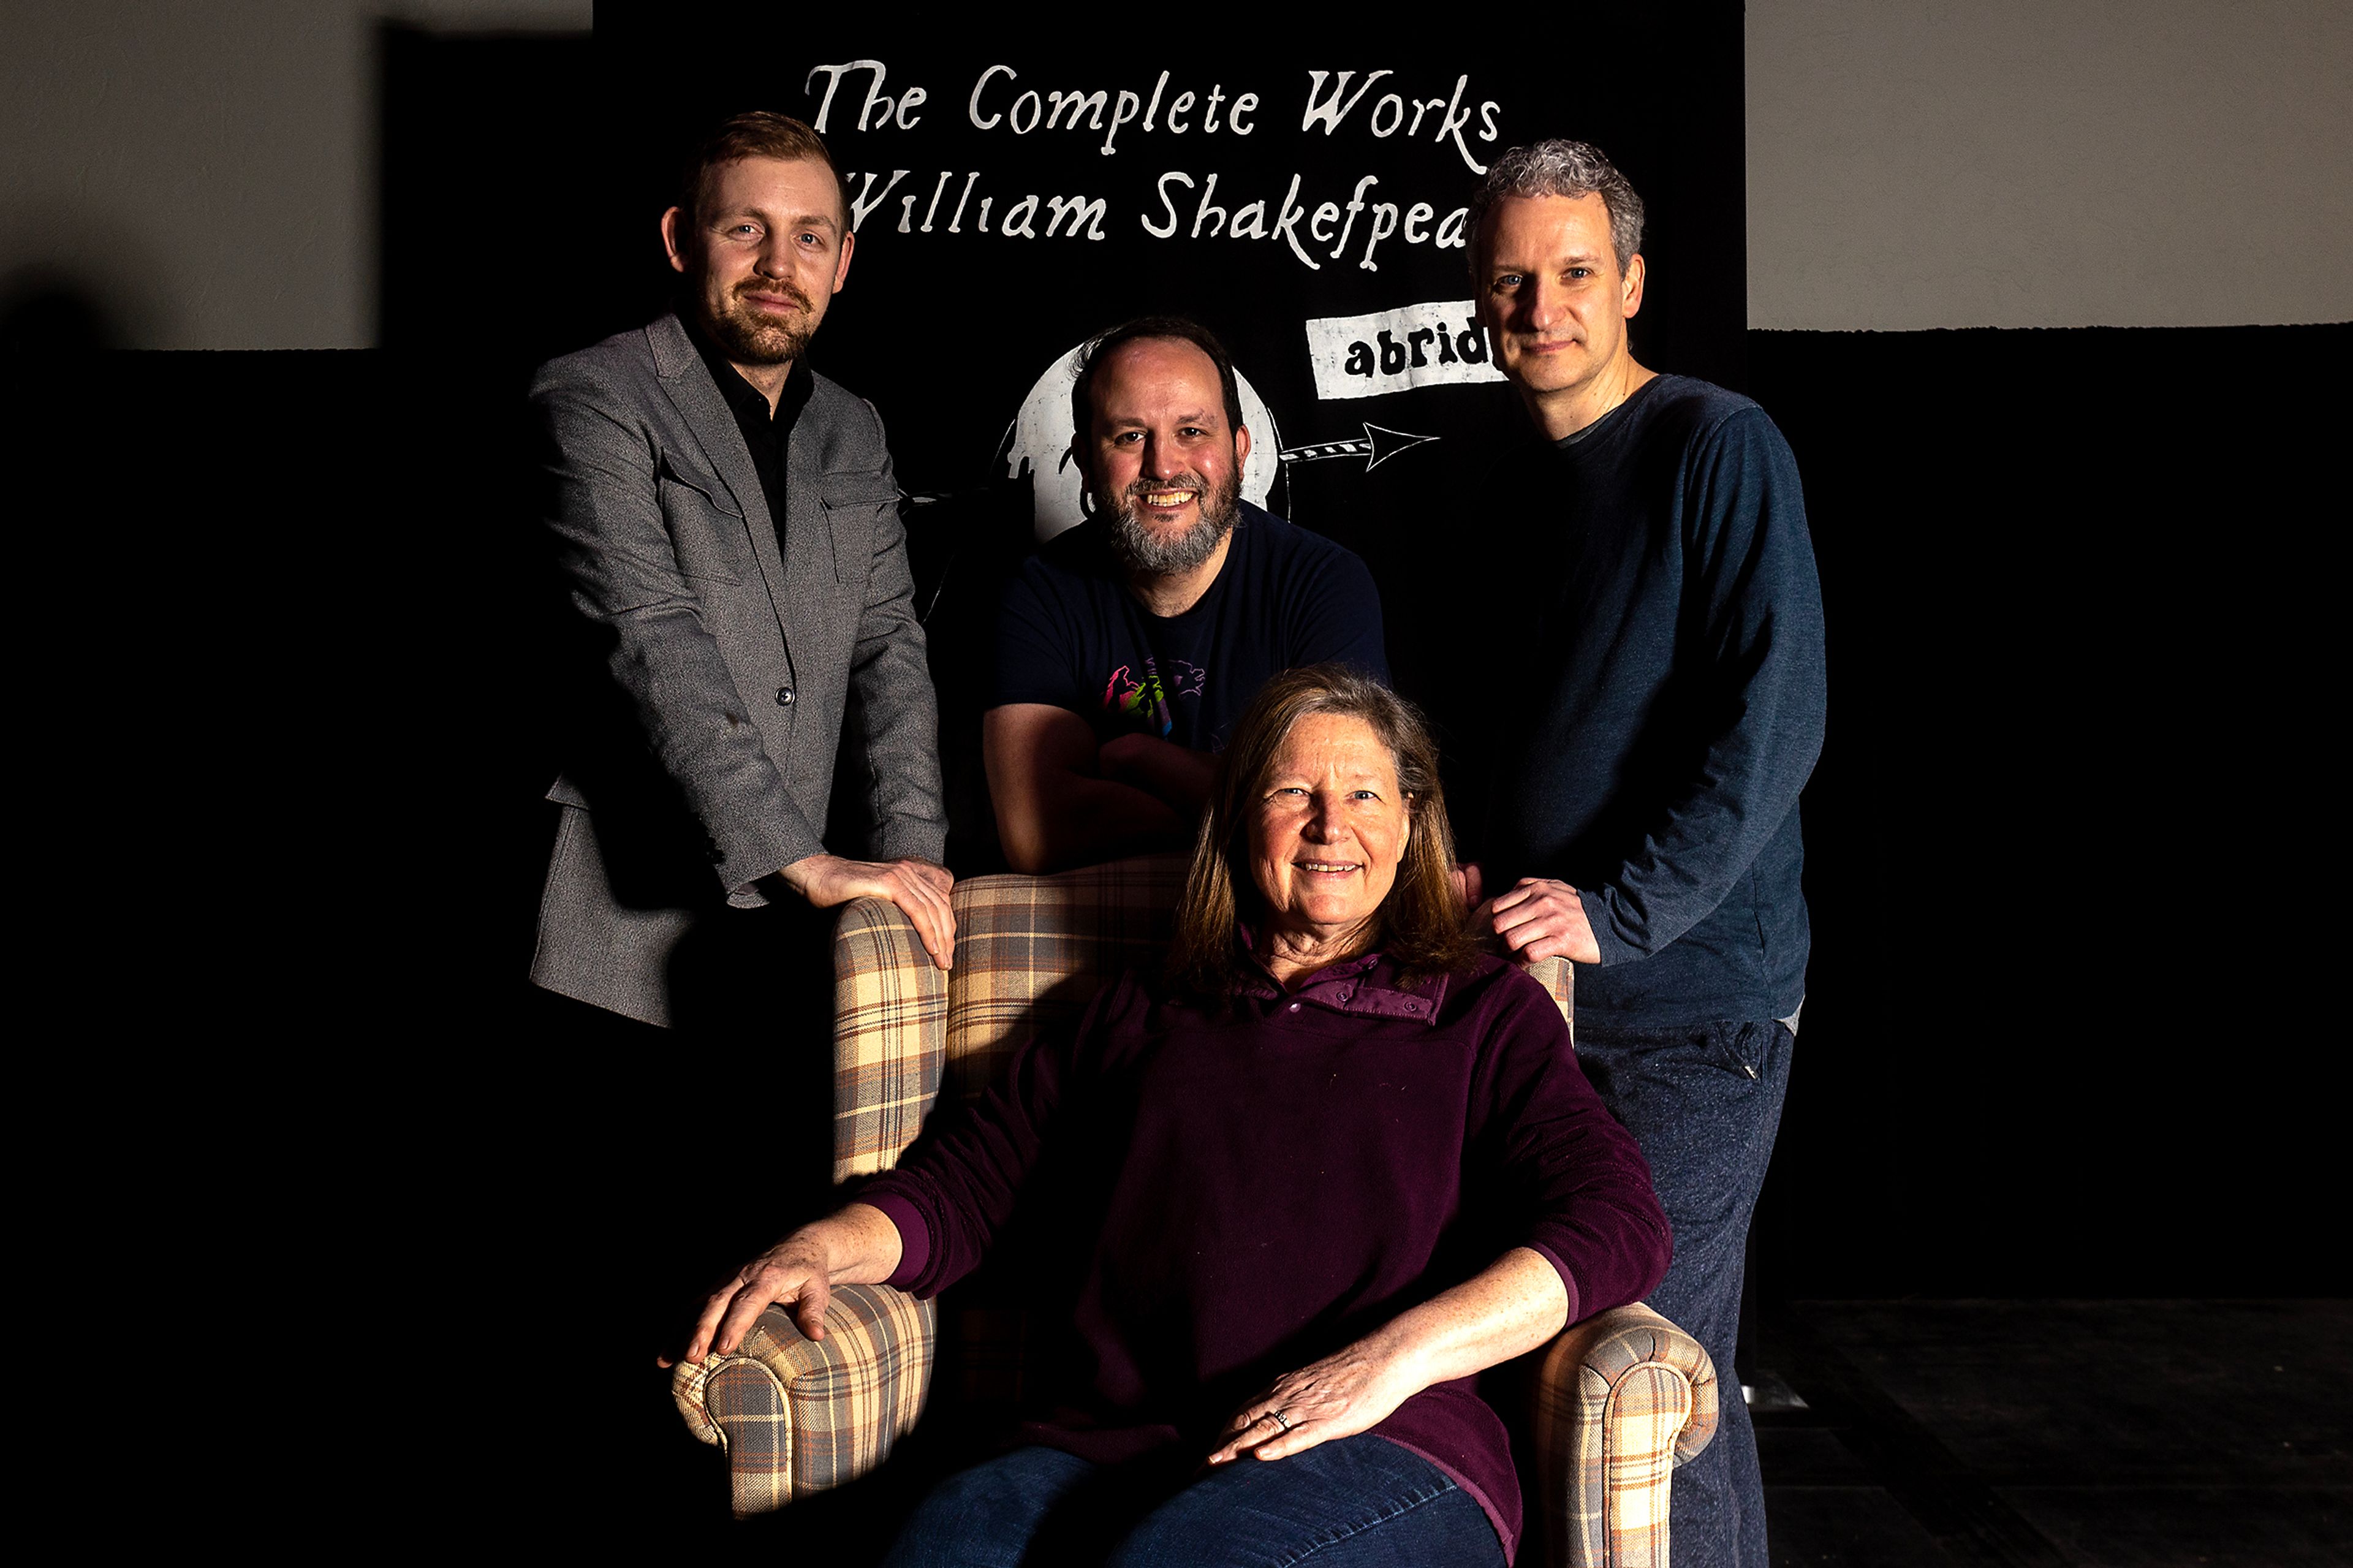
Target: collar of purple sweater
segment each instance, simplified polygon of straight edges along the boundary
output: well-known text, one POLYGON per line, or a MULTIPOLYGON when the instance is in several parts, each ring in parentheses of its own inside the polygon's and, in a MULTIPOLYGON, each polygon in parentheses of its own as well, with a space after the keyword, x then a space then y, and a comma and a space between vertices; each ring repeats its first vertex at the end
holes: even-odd
POLYGON ((1245 994, 1261 1000, 1292 1000, 1312 1004, 1335 1012, 1377 1017, 1410 1019, 1435 1026, 1450 978, 1442 973, 1407 988, 1384 953, 1376 950, 1324 967, 1287 992, 1255 960, 1258 934, 1246 923, 1237 929, 1243 950, 1253 954, 1253 976, 1244 988, 1245 994))

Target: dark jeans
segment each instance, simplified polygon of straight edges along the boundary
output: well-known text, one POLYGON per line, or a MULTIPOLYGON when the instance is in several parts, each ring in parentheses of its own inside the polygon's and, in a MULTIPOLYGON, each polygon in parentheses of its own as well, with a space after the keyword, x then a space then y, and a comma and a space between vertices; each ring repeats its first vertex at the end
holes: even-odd
POLYGON ((946 1479, 920 1504, 885 1561, 884 1568, 1276 1568, 1312 1558, 1317 1568, 1502 1568, 1501 1541, 1476 1501, 1430 1462, 1380 1437, 1360 1433, 1277 1461, 1239 1460, 1196 1479, 1192 1469, 1153 1464, 1105 1467, 1041 1446, 1022 1448, 946 1479))
POLYGON ((1720 1426, 1704 1453, 1673 1473, 1670 1520, 1672 1560, 1710 1568, 1767 1568, 1766 1521, 1754 1432, 1735 1370, 1746 1235, 1780 1119, 1794 1038, 1785 1025, 1769 1021, 1710 1023, 1675 1030, 1614 1030, 1578 1023, 1575 1048, 1589 1080, 1643 1150, 1673 1233, 1672 1260, 1665 1279, 1647 1300, 1699 1341, 1714 1360, 1718 1379, 1720 1426))

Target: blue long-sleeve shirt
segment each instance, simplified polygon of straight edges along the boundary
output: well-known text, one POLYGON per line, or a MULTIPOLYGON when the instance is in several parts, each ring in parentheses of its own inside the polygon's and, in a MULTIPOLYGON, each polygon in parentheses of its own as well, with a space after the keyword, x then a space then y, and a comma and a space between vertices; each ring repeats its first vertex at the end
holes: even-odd
POLYGON ((1660 375, 1574 440, 1555 447, 1532 438, 1507 468, 1504 525, 1534 590, 1517 590, 1511 602, 1535 614, 1532 634, 1513 638, 1517 668, 1498 671, 1508 696, 1487 839, 1491 891, 1525 875, 1559 878, 1578 889, 1602 958, 1576 976, 1579 1022, 1643 1028, 1789 1016, 1802 998, 1809 942, 1798 799, 1821 748, 1826 703, 1820 593, 1794 459, 1781 434, 1753 401, 1690 377, 1660 375))

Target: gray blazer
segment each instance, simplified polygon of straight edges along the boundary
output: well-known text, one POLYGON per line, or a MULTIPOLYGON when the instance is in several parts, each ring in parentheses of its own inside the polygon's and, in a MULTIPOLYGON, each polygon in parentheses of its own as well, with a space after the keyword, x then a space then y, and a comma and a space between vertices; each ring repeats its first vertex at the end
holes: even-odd
POLYGON ((565 807, 543 897, 532 978, 542 986, 652 1024, 674 1022, 673 959, 693 931, 768 900, 760 880, 820 851, 846 716, 854 729, 847 775, 859 783, 871 856, 940 858, 945 836, 934 705, 884 433, 873 406, 819 375, 789 439, 782 552, 749 452, 729 408, 677 317, 671 315, 543 366, 530 395, 543 442, 542 510, 592 656, 605 672, 548 797, 565 807))

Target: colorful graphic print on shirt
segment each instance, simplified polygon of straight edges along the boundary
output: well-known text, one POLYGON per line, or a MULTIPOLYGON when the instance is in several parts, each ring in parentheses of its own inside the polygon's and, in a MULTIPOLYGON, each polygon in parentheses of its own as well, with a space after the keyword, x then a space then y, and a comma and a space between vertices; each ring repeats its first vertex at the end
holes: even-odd
MULTIPOLYGON (((1106 683, 1102 706, 1166 738, 1174 731, 1174 718, 1169 706, 1170 692, 1163 684, 1153 656, 1145 656, 1140 679, 1136 677, 1134 665, 1124 664, 1114 669, 1106 683)), ((1199 699, 1206 687, 1207 669, 1184 659, 1173 660, 1176 673, 1175 697, 1199 699)))

